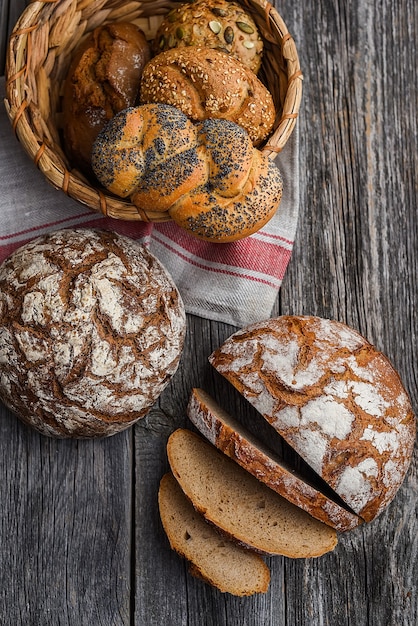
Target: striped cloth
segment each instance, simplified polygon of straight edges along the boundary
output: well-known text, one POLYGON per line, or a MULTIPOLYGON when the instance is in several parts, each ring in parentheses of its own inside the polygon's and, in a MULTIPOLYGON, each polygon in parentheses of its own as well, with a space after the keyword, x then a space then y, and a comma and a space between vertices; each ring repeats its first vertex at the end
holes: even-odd
MULTIPOLYGON (((275 158, 284 179, 284 192, 279 211, 264 229, 244 240, 227 244, 213 244, 200 241, 170 222, 154 225, 137 222, 123 222, 98 215, 51 186, 26 154, 14 135, 4 108, 0 108, 0 261, 25 242, 43 233, 60 228, 91 227, 111 229, 140 241, 156 255, 171 274, 182 296, 188 313, 240 327, 269 317, 291 256, 298 218, 298 134, 297 127, 283 151, 275 158)), ((0 98, 4 99, 4 78, 0 82, 0 98)))

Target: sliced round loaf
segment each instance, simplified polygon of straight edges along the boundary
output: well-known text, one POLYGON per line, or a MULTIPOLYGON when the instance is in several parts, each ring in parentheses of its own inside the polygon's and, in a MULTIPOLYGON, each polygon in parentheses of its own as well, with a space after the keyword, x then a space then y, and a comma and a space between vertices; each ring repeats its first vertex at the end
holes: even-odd
POLYGON ((411 460, 415 439, 415 419, 408 396, 397 373, 387 358, 356 331, 338 322, 310 316, 285 316, 257 323, 235 333, 209 357, 212 365, 235 386, 301 456, 338 494, 351 508, 366 521, 372 520, 391 502, 402 482, 411 460))
POLYGON ((358 526, 361 522, 360 518, 344 508, 313 485, 309 483, 293 469, 264 445, 241 424, 224 410, 203 389, 193 389, 190 398, 187 411, 189 419, 211 443, 270 488, 317 519, 340 531, 350 530, 358 526))
POLYGON ((246 596, 267 591, 270 580, 270 572, 267 566, 260 556, 239 546, 221 536, 213 527, 206 523, 201 515, 197 513, 172 475, 168 472, 161 480, 159 491, 159 507, 162 524, 170 543, 171 548, 190 563, 190 573, 217 588, 222 592, 240 596, 246 596))
POLYGON ((226 0, 196 0, 191 3, 185 2, 172 9, 165 17, 156 34, 153 44, 153 50, 156 55, 163 50, 171 49, 175 47, 188 47, 203 46, 219 50, 240 60, 255 73, 260 69, 263 46, 263 41, 253 19, 238 2, 233 2, 226 0))
POLYGON ((295 558, 316 557, 334 549, 337 543, 337 536, 335 530, 313 518, 307 513, 270 489, 233 461, 199 436, 186 429, 179 429, 170 436, 167 446, 167 452, 171 470, 186 495, 191 501, 195 509, 227 536, 241 544, 262 554, 279 555, 295 558))
POLYGON ((233 57, 228 57, 222 52, 208 48, 183 47, 168 50, 154 57, 144 68, 141 83, 140 98, 142 103, 162 103, 177 107, 192 120, 199 121, 209 118, 227 119, 240 125, 247 131, 255 146, 267 138, 272 130, 276 115, 273 99, 269 91, 251 70, 233 57))
POLYGON ((177 369, 185 337, 185 312, 180 296, 171 278, 159 261, 143 247, 134 241, 111 232, 86 229, 66 229, 44 235, 22 246, 4 261, 0 268, 0 399, 24 421, 46 435, 58 437, 88 437, 112 435, 126 428, 145 415, 177 369))

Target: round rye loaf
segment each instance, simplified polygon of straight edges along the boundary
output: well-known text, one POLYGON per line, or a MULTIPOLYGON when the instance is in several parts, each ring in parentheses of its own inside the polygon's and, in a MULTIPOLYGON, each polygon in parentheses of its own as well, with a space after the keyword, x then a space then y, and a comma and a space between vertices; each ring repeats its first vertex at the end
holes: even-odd
POLYGON ((185 316, 183 304, 173 281, 159 261, 135 241, 112 232, 86 229, 66 229, 44 235, 26 244, 10 255, 0 267, 0 399, 25 422, 46 435, 57 437, 91 437, 112 435, 126 428, 145 415, 177 369, 183 345, 185 332, 185 316))

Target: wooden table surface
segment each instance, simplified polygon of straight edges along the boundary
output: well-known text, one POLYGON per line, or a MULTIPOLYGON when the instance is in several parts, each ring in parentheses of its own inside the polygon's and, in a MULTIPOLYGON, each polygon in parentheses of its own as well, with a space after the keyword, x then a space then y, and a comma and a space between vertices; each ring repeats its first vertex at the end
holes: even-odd
MULTIPOLYGON (((156 496, 160 477, 166 469, 165 442, 176 426, 186 425, 185 409, 191 386, 202 385, 245 421, 251 417, 250 409, 211 370, 206 358, 235 328, 189 316, 187 341, 180 370, 149 415, 131 430, 101 441, 59 441, 42 437, 21 424, 2 407, 0 425, 0 624, 8 626, 137 626, 287 626, 414 626, 418 623, 417 598, 418 574, 417 465, 415 456, 407 478, 392 504, 374 522, 340 536, 336 551, 315 560, 267 559, 273 573, 269 593, 242 599, 224 595, 188 575, 185 563, 170 551, 159 521, 156 496)), ((414 0, 324 0, 297 3, 287 0, 275 3, 296 41, 304 75, 304 93, 300 120, 300 219, 295 248, 273 314, 311 314, 342 320, 357 329, 392 359, 417 409, 418 254, 417 233, 417 69, 418 3, 414 0)), ((24 0, 0 0, 2 68, 7 33, 25 4, 24 0)))

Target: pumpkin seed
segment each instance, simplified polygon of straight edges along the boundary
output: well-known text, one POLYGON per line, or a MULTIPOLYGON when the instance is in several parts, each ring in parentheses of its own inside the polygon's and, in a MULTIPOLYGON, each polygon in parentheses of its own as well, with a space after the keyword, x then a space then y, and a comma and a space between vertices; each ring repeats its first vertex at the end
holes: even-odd
POLYGON ((226 10, 222 8, 215 7, 211 9, 211 10, 213 14, 219 17, 225 17, 227 16, 227 12, 226 10))
POLYGON ((225 29, 224 34, 224 38, 226 42, 226 43, 230 44, 233 42, 234 38, 234 32, 232 27, 230 26, 229 26, 225 29))
POLYGON ((221 31, 222 27, 222 25, 217 21, 214 20, 209 22, 209 26, 213 33, 217 34, 221 31))
POLYGON ((243 32, 250 34, 254 33, 254 31, 253 27, 246 23, 241 21, 237 21, 236 24, 239 29, 243 32))
POLYGON ((169 48, 174 48, 176 46, 176 42, 175 38, 173 34, 170 34, 168 41, 168 44, 169 48))
POLYGON ((245 48, 250 49, 254 48, 255 45, 254 42, 247 40, 246 39, 243 43, 243 45, 245 48))
POLYGON ((173 9, 175 10, 170 11, 167 17, 168 22, 172 23, 176 21, 177 17, 177 9, 173 9))
POLYGON ((177 38, 181 40, 185 36, 185 32, 183 28, 182 27, 178 27, 176 30, 176 34, 177 38))
POLYGON ((161 36, 159 40, 159 48, 162 49, 164 48, 165 44, 165 37, 163 36, 161 36))

